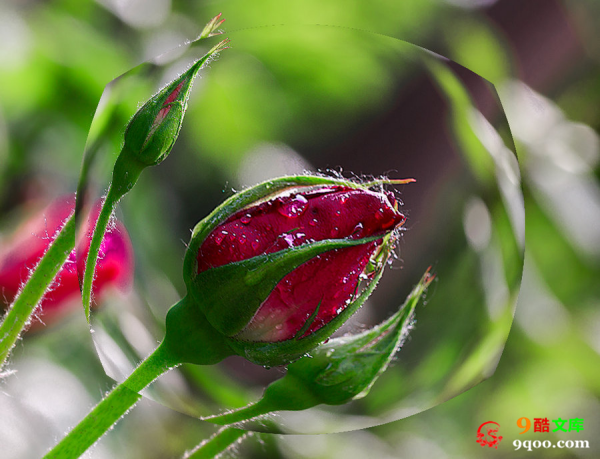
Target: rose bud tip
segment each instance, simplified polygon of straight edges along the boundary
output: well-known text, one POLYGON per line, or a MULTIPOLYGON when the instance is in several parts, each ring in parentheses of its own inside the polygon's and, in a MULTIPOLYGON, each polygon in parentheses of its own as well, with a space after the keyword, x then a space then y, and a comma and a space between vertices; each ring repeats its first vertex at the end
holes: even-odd
POLYGON ((219 13, 208 22, 199 36, 198 39, 203 39, 218 35, 223 33, 220 31, 214 31, 225 22, 225 18, 220 20, 222 13, 219 13))

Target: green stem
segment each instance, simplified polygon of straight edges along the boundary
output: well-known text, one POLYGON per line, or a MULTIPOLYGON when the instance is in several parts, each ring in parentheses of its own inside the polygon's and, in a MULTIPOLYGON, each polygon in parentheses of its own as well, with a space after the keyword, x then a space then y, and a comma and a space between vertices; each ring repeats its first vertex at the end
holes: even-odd
POLYGON ((115 208, 117 203, 121 196, 116 193, 114 187, 111 185, 108 190, 106 198, 103 203, 95 225, 88 252, 85 267, 82 290, 82 300, 87 320, 90 321, 90 310, 92 291, 92 287, 98 255, 103 238, 111 216, 115 208))
POLYGON ((78 458, 125 415, 142 397, 139 392, 161 375, 178 364, 162 343, 155 351, 137 367, 131 375, 122 383, 114 387, 112 391, 102 399, 98 405, 50 451, 45 455, 44 459, 73 459, 78 458))
POLYGON ((246 436, 250 435, 250 432, 240 429, 229 427, 225 427, 220 430, 202 443, 196 448, 184 456, 185 459, 214 459, 231 447, 235 443, 243 440, 246 436))
POLYGON ((218 425, 223 425, 223 426, 246 421, 271 412, 277 409, 276 407, 272 406, 268 400, 263 398, 256 402, 241 408, 218 415, 202 418, 202 419, 218 425))
POLYGON ((18 295, 0 325, 0 368, 2 368, 19 336, 28 323, 36 307, 60 270, 68 256, 74 248, 75 240, 75 218, 72 214, 66 221, 54 241, 52 242, 18 295))

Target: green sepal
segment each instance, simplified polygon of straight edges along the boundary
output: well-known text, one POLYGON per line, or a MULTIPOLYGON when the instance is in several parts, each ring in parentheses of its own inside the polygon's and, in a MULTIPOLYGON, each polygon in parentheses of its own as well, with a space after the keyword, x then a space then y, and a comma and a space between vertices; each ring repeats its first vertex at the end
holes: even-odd
POLYGON ((189 363, 201 365, 210 365, 215 364, 234 353, 222 335, 212 327, 203 314, 187 294, 183 299, 170 308, 167 314, 164 344, 168 351, 182 363, 189 363))
POLYGON ((383 238, 384 234, 360 239, 336 239, 319 241, 288 248, 274 253, 260 255, 244 260, 209 269, 198 274, 193 281, 193 287, 190 292, 196 301, 197 306, 201 309, 210 323, 220 332, 227 336, 231 337, 242 331, 250 322, 260 307, 283 277, 304 263, 327 251, 364 244, 383 238))
POLYGON ((415 308, 424 292, 433 279, 428 270, 419 283, 412 291, 399 311, 382 323, 362 333, 333 339, 315 349, 311 354, 288 365, 287 372, 282 378, 270 384, 259 401, 244 408, 204 419, 217 424, 224 425, 243 421, 275 411, 295 411, 307 409, 320 404, 339 405, 365 396, 380 375, 384 372, 404 341, 413 322, 415 308))

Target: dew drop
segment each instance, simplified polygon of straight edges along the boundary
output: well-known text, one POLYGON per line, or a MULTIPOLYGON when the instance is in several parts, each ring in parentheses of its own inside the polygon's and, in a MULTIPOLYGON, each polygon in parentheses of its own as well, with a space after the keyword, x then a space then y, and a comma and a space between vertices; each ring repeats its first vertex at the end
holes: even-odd
POLYGON ((362 223, 359 222, 355 227, 352 234, 358 236, 360 236, 362 233, 363 228, 364 228, 362 223))
POLYGON ((289 218, 295 218, 300 216, 305 212, 307 207, 308 201, 305 197, 300 195, 297 195, 289 201, 283 204, 278 208, 278 212, 282 215, 289 218))
POLYGON ((258 240, 256 240, 251 243, 252 250, 257 251, 260 246, 260 244, 258 240))
POLYGON ((316 218, 309 221, 309 225, 313 227, 317 225, 318 222, 316 218))
POLYGON ((217 245, 221 245, 221 244, 225 238, 228 234, 228 232, 224 230, 223 230, 215 236, 215 242, 217 245))
POLYGON ((241 223, 245 225, 248 225, 250 222, 252 217, 250 214, 246 214, 240 218, 241 223))
POLYGON ((283 236, 284 241, 288 244, 289 247, 291 247, 293 246, 294 236, 291 234, 287 234, 283 236))

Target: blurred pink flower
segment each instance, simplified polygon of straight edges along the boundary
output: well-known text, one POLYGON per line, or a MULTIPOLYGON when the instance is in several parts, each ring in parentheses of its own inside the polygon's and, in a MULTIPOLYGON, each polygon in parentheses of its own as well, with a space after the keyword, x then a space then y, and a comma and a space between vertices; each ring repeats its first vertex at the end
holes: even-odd
MULTIPOLYGON (((58 198, 39 213, 29 218, 19 226, 12 236, 0 244, 0 307, 7 307, 11 304, 23 283, 28 279, 29 275, 58 233, 64 221, 72 214, 76 198, 72 195, 58 198)), ((123 225, 115 220, 102 241, 93 287, 95 303, 99 302, 104 292, 112 286, 124 292, 132 284, 133 270, 133 253, 129 237, 123 225)), ((76 249, 70 253, 55 280, 41 301, 40 307, 36 311, 36 318, 32 322, 32 328, 39 328, 43 324, 49 325, 76 308, 80 297, 78 270, 82 271, 85 263, 85 255, 89 248, 89 236, 79 239, 76 249)), ((95 223, 100 208, 97 202, 91 215, 95 223)))

